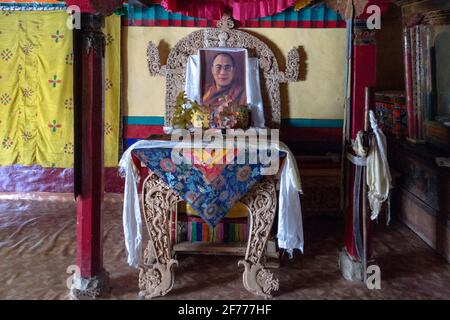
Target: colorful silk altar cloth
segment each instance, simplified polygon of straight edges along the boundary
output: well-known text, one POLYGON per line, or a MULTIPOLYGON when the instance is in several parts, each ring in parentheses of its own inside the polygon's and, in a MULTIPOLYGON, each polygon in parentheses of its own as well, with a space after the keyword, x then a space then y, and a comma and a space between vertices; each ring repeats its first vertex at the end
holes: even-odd
POLYGON ((172 148, 159 148, 157 149, 134 149, 133 154, 160 178, 197 212, 210 227, 214 228, 237 201, 249 191, 254 184, 262 178, 261 171, 262 164, 250 164, 247 156, 244 164, 238 164, 236 153, 232 161, 219 163, 213 156, 201 150, 194 150, 189 155, 193 157, 177 165, 171 160, 172 148))
MULTIPOLYGON (((296 160, 289 148, 283 142, 278 142, 270 146, 271 150, 277 150, 280 152, 285 152, 286 156, 278 173, 279 181, 278 211, 277 230, 277 239, 279 248, 286 249, 289 254, 293 253, 293 249, 298 249, 303 252, 304 241, 300 197, 299 195, 302 191, 301 182, 296 160)), ((191 144, 182 145, 178 142, 170 141, 148 140, 141 140, 129 147, 124 153, 119 163, 119 171, 121 175, 125 177, 125 183, 123 213, 123 221, 125 244, 127 252, 127 261, 129 265, 138 268, 142 254, 142 222, 137 185, 140 179, 139 171, 135 165, 132 158, 132 151, 141 149, 150 150, 180 148, 192 148, 191 144)), ((261 145, 249 144, 250 148, 257 147, 260 152, 264 151, 261 145)), ((170 172, 173 168, 166 162, 162 166, 170 172)), ((203 150, 207 146, 200 146, 199 150, 203 150)))

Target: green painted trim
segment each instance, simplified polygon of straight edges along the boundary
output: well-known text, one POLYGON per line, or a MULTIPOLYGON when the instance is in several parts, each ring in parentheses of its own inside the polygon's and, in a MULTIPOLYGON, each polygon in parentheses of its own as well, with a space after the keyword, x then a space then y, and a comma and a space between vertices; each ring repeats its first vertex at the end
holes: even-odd
MULTIPOLYGON (((282 119, 282 127, 307 128, 343 128, 343 119, 293 119, 282 119)), ((124 116, 124 125, 147 125, 164 126, 164 117, 156 116, 124 116)))
POLYGON ((343 126, 343 120, 341 119, 298 119, 292 118, 294 119, 282 119, 282 127, 306 128, 342 128, 343 126))
POLYGON ((125 126, 126 125, 148 125, 163 126, 164 124, 164 117, 154 116, 124 116, 123 118, 125 126))

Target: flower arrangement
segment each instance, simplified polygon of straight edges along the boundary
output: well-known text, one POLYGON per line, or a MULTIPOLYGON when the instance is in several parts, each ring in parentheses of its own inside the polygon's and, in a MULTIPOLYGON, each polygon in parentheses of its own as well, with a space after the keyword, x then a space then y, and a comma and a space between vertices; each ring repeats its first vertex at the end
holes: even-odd
POLYGON ((187 98, 185 92, 181 91, 176 99, 176 104, 172 122, 172 126, 176 129, 184 129, 201 128, 205 129, 212 128, 228 129, 233 128, 241 128, 245 129, 248 128, 250 119, 248 107, 244 105, 236 105, 232 104, 232 100, 224 97, 222 104, 212 110, 208 107, 202 106, 198 103, 187 98))
POLYGON ((200 105, 195 101, 193 101, 187 98, 185 92, 181 91, 178 95, 176 99, 176 104, 174 113, 172 121, 172 124, 175 129, 181 129, 200 128, 209 129, 209 110, 206 108, 200 105))
POLYGON ((249 112, 247 106, 240 106, 232 104, 232 100, 225 97, 223 100, 222 104, 215 108, 211 116, 211 127, 228 129, 229 128, 247 128, 249 119, 249 112))

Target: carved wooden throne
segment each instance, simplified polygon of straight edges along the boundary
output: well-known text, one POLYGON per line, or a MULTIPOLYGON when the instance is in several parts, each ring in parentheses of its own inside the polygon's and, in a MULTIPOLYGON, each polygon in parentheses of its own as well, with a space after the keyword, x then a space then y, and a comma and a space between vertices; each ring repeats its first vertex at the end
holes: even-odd
MULTIPOLYGON (((166 65, 161 66, 157 45, 149 41, 147 55, 149 71, 152 76, 166 76, 166 103, 165 126, 171 126, 177 96, 185 87, 186 64, 189 56, 197 53, 198 49, 212 47, 246 48, 252 56, 258 58, 260 68, 262 96, 266 98, 264 107, 266 127, 279 128, 281 119, 280 106, 280 83, 297 81, 299 70, 299 53, 295 47, 288 53, 287 68, 286 72, 280 71, 274 55, 267 45, 254 36, 242 31, 232 29, 234 24, 231 18, 225 15, 218 23, 217 28, 209 28, 193 32, 178 42, 170 51, 166 65)), ((169 213, 182 199, 159 178, 154 174, 150 174, 144 181, 142 203, 144 215, 150 239, 144 253, 144 262, 140 269, 139 281, 140 297, 151 298, 165 295, 172 289, 174 281, 173 265, 179 263, 173 257, 169 229, 169 213)), ((244 259, 238 263, 244 266, 243 281, 245 288, 252 293, 266 297, 271 297, 271 292, 278 290, 279 284, 270 271, 266 269, 261 261, 274 219, 277 204, 275 178, 267 175, 258 183, 240 200, 249 210, 250 227, 248 243, 244 259)))

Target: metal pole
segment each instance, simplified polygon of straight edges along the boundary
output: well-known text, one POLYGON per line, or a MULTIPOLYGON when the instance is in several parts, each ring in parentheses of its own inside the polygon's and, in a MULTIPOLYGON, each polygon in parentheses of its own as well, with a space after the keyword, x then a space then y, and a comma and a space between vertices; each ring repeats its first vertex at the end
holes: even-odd
MULTIPOLYGON (((363 190, 362 195, 363 199, 362 208, 363 230, 363 269, 364 273, 363 277, 364 279, 364 283, 368 282, 367 281, 367 176, 366 178, 367 170, 367 164, 363 169, 363 190)), ((370 96, 371 92, 369 87, 365 87, 365 97, 364 130, 365 134, 369 133, 368 132, 368 117, 370 106, 370 96)))

